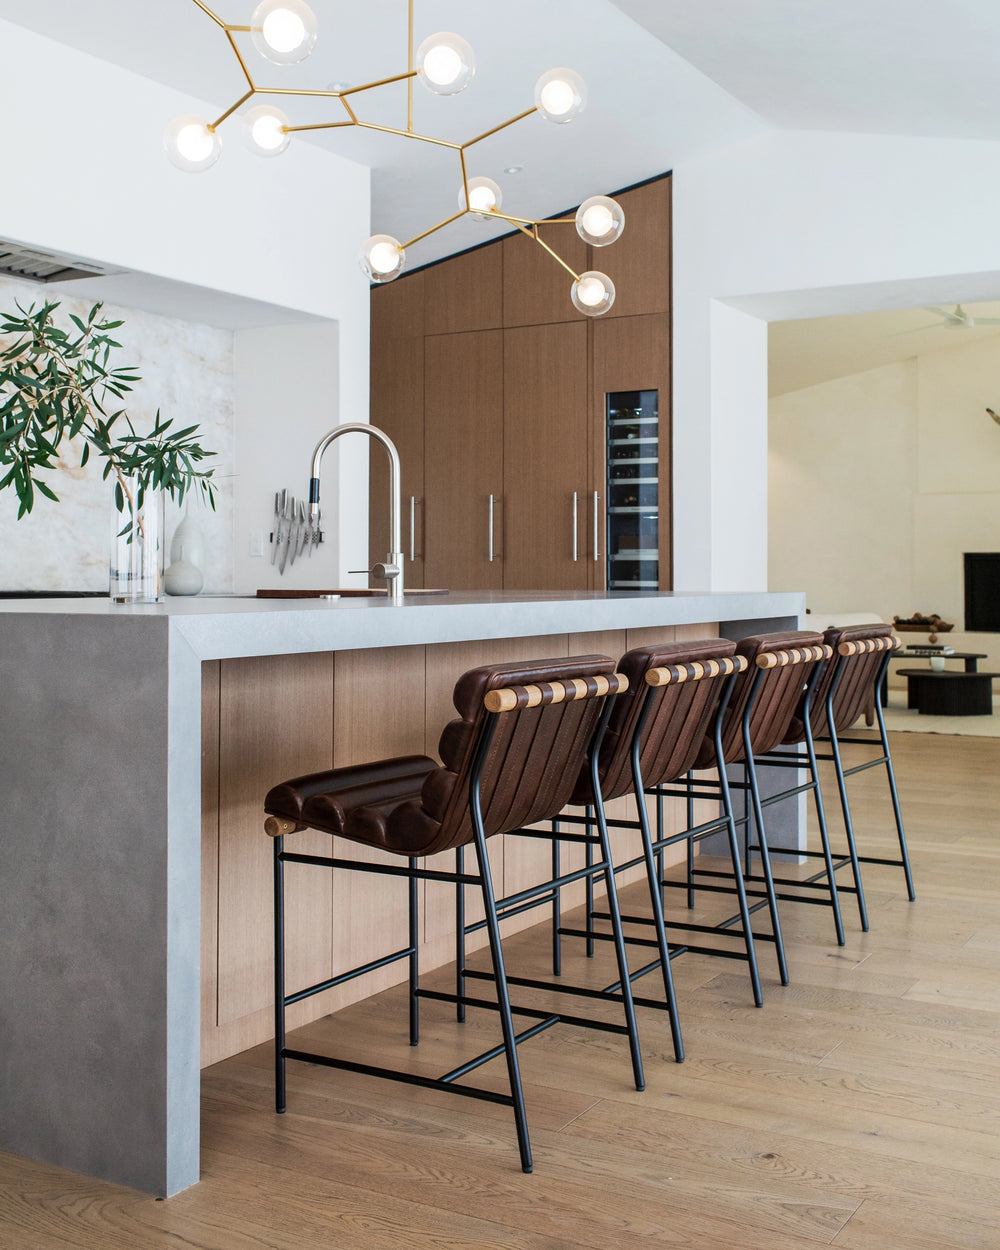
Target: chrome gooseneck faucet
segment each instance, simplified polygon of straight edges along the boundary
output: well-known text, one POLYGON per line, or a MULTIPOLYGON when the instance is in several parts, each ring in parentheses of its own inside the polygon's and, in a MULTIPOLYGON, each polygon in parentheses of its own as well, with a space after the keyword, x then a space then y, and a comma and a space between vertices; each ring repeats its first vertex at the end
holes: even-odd
POLYGON ((349 433, 364 434, 382 444, 389 459, 390 468, 389 481, 390 505, 389 516, 391 549, 384 563, 376 564, 371 572, 374 576, 387 579, 387 596, 394 605, 402 605, 404 592, 403 555, 401 544, 400 466, 397 450, 390 438, 378 428, 366 423, 346 423, 336 427, 320 440, 313 455, 309 492, 309 514, 312 527, 316 530, 319 524, 319 495, 321 462, 326 449, 338 438, 349 433))

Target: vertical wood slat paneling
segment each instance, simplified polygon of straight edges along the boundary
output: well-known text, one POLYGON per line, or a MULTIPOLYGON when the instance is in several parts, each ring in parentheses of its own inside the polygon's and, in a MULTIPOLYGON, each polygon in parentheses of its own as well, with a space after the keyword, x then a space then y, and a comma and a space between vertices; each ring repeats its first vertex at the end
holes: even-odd
MULTIPOLYGON (((426 684, 424 646, 382 650, 339 651, 334 658, 336 696, 333 753, 338 767, 384 758, 424 753, 423 703, 426 684)), ((400 879, 346 871, 332 871, 329 900, 332 917, 332 963, 334 975, 406 946, 408 938, 406 883, 400 879)), ((331 1010, 395 984, 406 977, 406 965, 399 962, 320 996, 331 1010)), ((367 862, 398 862, 398 858, 344 839, 327 839, 326 853, 367 862)), ((417 887, 422 902, 423 884, 417 887)))
MULTIPOLYGON (((263 798, 271 786, 291 776, 332 767, 333 658, 329 653, 321 654, 228 660, 222 662, 220 779, 219 1020, 221 1025, 270 1007, 273 996, 271 951, 261 935, 269 929, 272 910, 272 843, 263 832, 263 798)), ((330 974, 330 925, 329 884, 317 871, 291 865, 286 870, 287 883, 297 902, 288 912, 287 969, 289 985, 310 983, 330 974)), ((308 853, 329 851, 329 837, 318 832, 296 834, 296 849, 308 853)))

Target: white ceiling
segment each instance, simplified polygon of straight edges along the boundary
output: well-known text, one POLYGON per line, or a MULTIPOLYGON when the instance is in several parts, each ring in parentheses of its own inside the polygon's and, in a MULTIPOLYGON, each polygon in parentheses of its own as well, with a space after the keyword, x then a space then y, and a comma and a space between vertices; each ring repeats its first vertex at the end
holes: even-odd
MULTIPOLYGON (((1000 301, 961 305, 974 323, 961 325, 947 321, 940 311, 930 308, 876 312, 842 316, 771 322, 768 328, 768 394, 774 396, 908 359, 926 353, 964 345, 985 338, 992 338, 1000 349, 1000 301)), ((955 313, 953 305, 945 310, 955 313)))
MULTIPOLYGON (((439 137, 466 139, 529 107, 537 75, 555 65, 571 65, 587 79, 591 96, 585 114, 570 126, 552 126, 534 115, 472 149, 470 173, 485 173, 500 181, 509 211, 528 217, 551 216, 592 193, 608 191, 662 172, 697 153, 774 126, 995 140, 1000 134, 1000 97, 995 78, 1000 59, 1000 4, 995 0, 693 0, 512 0, 501 5, 454 0, 415 0, 416 41, 434 30, 457 29, 477 50, 477 75, 463 95, 441 99, 415 87, 415 126, 439 137), (511 164, 525 167, 517 175, 502 172, 511 164)), ((230 106, 242 92, 243 81, 223 34, 191 0, 0 0, 1 17, 177 88, 214 113, 230 106)), ((409 239, 455 210, 459 179, 455 155, 424 144, 351 129, 326 132, 314 140, 373 169, 372 228, 409 239)), ((270 67, 250 52, 259 83, 323 88, 335 82, 356 84, 406 69, 406 0, 312 0, 321 34, 313 55, 299 67, 270 67)), ((498 228, 465 218, 412 248, 411 264, 423 263, 487 240, 498 228)), ((399 126, 405 120, 405 89, 393 86, 363 97, 366 119, 399 126)), ((246 23, 256 0, 213 0, 222 19, 246 23)), ((295 122, 317 120, 316 103, 288 109, 295 122)), ((955 289, 955 300, 983 300, 996 291, 955 289)), ((237 140, 235 118, 220 130, 224 145, 237 140)), ((149 119, 153 144, 169 118, 149 119)))

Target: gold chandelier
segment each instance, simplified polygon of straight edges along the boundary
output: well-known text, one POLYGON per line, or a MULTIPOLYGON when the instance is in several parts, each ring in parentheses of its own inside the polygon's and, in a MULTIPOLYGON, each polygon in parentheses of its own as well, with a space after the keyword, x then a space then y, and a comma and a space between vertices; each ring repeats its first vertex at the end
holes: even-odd
MULTIPOLYGON (((413 0, 408 0, 408 62, 406 71, 355 87, 331 91, 258 86, 234 36, 247 33, 255 49, 270 62, 284 66, 305 60, 317 39, 317 19, 304 0, 261 0, 247 25, 226 24, 203 0, 192 0, 224 33, 248 86, 244 94, 213 121, 190 113, 174 119, 164 133, 164 149, 174 165, 187 172, 200 172, 214 165, 222 151, 217 128, 254 97, 277 96, 320 98, 338 102, 346 118, 291 126, 286 115, 271 103, 258 104, 242 114, 246 143, 257 156, 274 157, 286 150, 294 133, 352 127, 387 133, 453 150, 460 164, 459 211, 403 243, 388 234, 376 234, 365 240, 360 252, 360 266, 373 283, 389 283, 404 270, 407 248, 467 214, 483 220, 500 219, 519 229, 552 256, 572 276, 571 301, 580 312, 595 317, 611 309, 616 293, 611 278, 599 271, 576 272, 539 236, 540 221, 503 211, 501 188, 490 177, 469 177, 466 155, 476 144, 536 112, 554 124, 567 124, 581 113, 586 103, 586 85, 572 69, 560 68, 547 71, 536 82, 533 107, 460 144, 418 132, 413 125, 413 82, 418 79, 434 95, 455 95, 466 87, 476 71, 473 50, 461 36, 443 31, 426 37, 414 51, 413 0), (408 84, 406 129, 376 124, 359 116, 358 97, 399 81, 408 84)), ((624 228, 624 213, 619 203, 603 195, 587 198, 573 217, 551 219, 544 224, 574 223, 581 239, 599 248, 618 240, 624 228)))

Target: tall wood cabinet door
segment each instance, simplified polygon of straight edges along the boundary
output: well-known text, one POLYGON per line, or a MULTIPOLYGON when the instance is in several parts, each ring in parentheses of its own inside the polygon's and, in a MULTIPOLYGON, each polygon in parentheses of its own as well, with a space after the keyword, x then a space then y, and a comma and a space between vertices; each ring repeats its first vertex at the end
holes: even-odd
MULTIPOLYGON (((372 291, 371 316, 370 422, 390 436, 399 453, 401 472, 402 534, 405 586, 418 588, 425 584, 423 555, 424 437, 423 389, 424 385, 424 276, 421 272, 372 291)), ((369 543, 370 565, 384 560, 390 549, 388 460, 382 447, 373 441, 370 454, 369 519, 369 543)), ((384 583, 372 583, 384 588, 384 583)))
POLYGON ((670 319, 668 314, 652 314, 614 319, 602 318, 594 323, 592 340, 594 427, 600 441, 595 453, 599 476, 604 477, 605 394, 615 391, 657 390, 659 421, 658 475, 659 479, 659 577, 661 590, 672 589, 672 517, 670 319))
POLYGON ((669 311, 671 290, 671 177, 665 177, 616 196, 625 213, 625 229, 620 239, 610 246, 590 249, 590 268, 606 273, 616 285, 616 299, 611 309, 600 320, 669 311))
POLYGON ((588 432, 590 412, 587 382, 587 325, 582 321, 505 330, 504 339, 504 477, 505 505, 504 587, 512 589, 587 589, 591 575, 587 539, 591 500, 588 471, 588 432))
POLYGON ((425 339, 425 586, 452 589, 502 589, 503 391, 503 330, 490 330, 430 336, 425 339))

